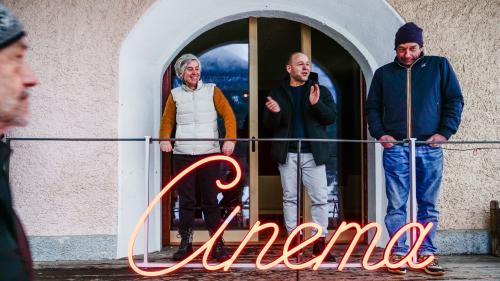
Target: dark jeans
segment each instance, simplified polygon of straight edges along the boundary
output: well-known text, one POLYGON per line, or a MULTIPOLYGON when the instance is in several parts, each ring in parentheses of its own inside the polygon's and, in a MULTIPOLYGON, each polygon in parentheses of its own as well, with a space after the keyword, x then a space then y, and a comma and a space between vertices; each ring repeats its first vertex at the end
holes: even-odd
MULTIPOLYGON (((201 196, 201 207, 204 215, 205 223, 209 231, 214 232, 220 226, 221 222, 219 207, 217 197, 219 191, 216 185, 216 181, 220 175, 220 162, 210 162, 196 169, 181 179, 177 184, 176 188, 179 198, 179 231, 185 231, 193 228, 197 201, 196 198, 197 188, 201 196)), ((198 155, 194 155, 174 154, 174 173, 177 174, 181 172, 190 165, 204 158, 214 154, 198 155)))

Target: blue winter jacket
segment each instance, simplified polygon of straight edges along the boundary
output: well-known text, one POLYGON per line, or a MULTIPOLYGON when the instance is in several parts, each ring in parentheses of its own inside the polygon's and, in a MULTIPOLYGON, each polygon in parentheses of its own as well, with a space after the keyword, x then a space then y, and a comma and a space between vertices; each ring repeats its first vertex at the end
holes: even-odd
POLYGON ((406 88, 407 70, 411 75, 412 115, 412 136, 423 142, 435 133, 439 133, 448 139, 457 132, 460 123, 463 106, 463 98, 457 78, 448 60, 443 57, 422 55, 410 68, 401 64, 396 60, 381 67, 375 72, 370 88, 366 105, 368 122, 370 134, 377 139, 384 135, 389 135, 398 140, 406 139, 407 135, 406 128, 406 88))

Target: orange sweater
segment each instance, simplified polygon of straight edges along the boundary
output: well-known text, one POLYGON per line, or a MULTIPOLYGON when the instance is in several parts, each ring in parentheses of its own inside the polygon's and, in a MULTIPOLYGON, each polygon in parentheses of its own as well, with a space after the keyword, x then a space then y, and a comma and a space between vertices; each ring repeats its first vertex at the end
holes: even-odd
MULTIPOLYGON (((223 118, 225 127, 226 134, 225 138, 236 138, 236 119, 233 111, 229 103, 222 92, 217 86, 214 89, 213 101, 217 112, 223 118)), ((173 129, 175 124, 176 109, 172 94, 170 94, 167 100, 161 123, 160 130, 160 138, 170 138, 173 129)))

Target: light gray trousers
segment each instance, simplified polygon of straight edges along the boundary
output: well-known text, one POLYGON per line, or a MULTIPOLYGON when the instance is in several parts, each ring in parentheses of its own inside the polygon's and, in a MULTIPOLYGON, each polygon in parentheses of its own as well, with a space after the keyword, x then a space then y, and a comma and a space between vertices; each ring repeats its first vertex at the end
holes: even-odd
MULTIPOLYGON (((312 153, 301 153, 302 181, 307 190, 310 199, 312 204, 311 210, 312 220, 316 224, 320 225, 323 231, 321 236, 325 237, 327 235, 328 219, 328 210, 327 206, 328 194, 327 182, 325 165, 317 166, 314 161, 312 153)), ((297 153, 288 153, 286 163, 284 164, 279 164, 279 168, 283 190, 283 205, 285 224, 289 234, 296 228, 297 224, 297 153)))

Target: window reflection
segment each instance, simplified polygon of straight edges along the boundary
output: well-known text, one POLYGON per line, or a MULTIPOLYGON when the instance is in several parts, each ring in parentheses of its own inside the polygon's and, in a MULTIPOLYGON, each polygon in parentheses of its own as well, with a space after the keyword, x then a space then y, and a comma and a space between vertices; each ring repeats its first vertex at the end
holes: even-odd
MULTIPOLYGON (((340 204, 339 176, 338 169, 338 148, 337 143, 330 143, 329 150, 329 154, 330 156, 326 165, 326 170, 328 191, 329 228, 335 228, 339 223, 341 219, 340 204)), ((312 68, 314 72, 318 73, 318 77, 319 83, 327 88, 330 92, 335 103, 336 108, 337 106, 337 91, 333 81, 327 73, 318 63, 313 60, 312 68)), ((337 126, 339 119, 335 123, 327 127, 327 135, 329 139, 334 139, 338 138, 337 131, 337 126)), ((338 112, 337 107, 336 110, 338 112)))

